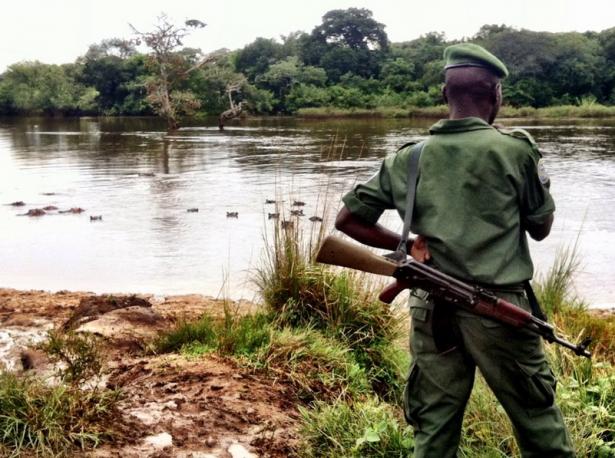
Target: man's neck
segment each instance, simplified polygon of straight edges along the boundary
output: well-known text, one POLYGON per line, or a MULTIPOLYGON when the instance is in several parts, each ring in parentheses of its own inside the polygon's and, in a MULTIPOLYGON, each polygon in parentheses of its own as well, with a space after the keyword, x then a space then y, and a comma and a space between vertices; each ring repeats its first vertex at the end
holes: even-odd
POLYGON ((476 109, 477 110, 461 109, 456 109, 453 107, 449 107, 449 119, 453 120, 455 119, 459 119, 473 117, 481 119, 487 123, 491 124, 492 120, 490 118, 491 113, 486 112, 486 110, 482 110, 476 109))
POLYGON ((473 117, 481 119, 490 125, 495 117, 494 111, 496 106, 486 101, 480 102, 462 97, 454 100, 449 99, 449 120, 473 117))

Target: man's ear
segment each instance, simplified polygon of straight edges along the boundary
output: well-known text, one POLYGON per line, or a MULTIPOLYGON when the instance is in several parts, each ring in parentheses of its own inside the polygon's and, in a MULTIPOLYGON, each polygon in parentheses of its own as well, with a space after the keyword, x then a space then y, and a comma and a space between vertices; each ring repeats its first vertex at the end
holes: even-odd
POLYGON ((495 103, 501 105, 502 101, 502 87, 501 83, 498 83, 495 87, 495 103))
POLYGON ((446 85, 447 84, 444 84, 441 89, 442 96, 446 104, 448 104, 447 90, 446 85))

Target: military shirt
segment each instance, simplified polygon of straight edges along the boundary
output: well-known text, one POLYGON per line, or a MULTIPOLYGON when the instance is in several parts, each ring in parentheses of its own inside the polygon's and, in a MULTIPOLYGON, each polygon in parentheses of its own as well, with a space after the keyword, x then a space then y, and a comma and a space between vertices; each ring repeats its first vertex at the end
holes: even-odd
MULTIPOLYGON (((555 204, 549 192, 550 181, 541 161, 541 155, 530 135, 522 130, 500 131, 477 117, 452 120, 441 120, 430 128, 431 137, 425 142, 420 159, 415 202, 411 231, 425 237, 435 267, 460 279, 496 286, 514 285, 533 277, 533 269, 525 228, 544 223, 555 210, 555 204)), ((380 169, 370 180, 357 186, 342 199, 351 213, 370 224, 375 224, 386 209, 396 209, 403 220, 406 208, 407 168, 411 147, 407 147, 388 157, 382 163, 380 169)))

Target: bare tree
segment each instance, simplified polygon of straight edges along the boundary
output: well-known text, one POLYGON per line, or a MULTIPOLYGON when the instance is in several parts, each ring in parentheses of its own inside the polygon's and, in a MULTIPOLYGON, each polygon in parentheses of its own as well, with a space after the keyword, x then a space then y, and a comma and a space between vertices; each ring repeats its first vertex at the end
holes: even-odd
POLYGON ((231 83, 227 85, 226 89, 229 99, 231 109, 227 110, 220 114, 219 119, 219 129, 224 131, 224 125, 227 121, 236 117, 240 115, 246 102, 240 101, 236 106, 234 103, 232 94, 235 92, 241 92, 242 89, 246 81, 242 80, 243 81, 231 83))
POLYGON ((177 49, 183 45, 183 39, 190 34, 189 29, 200 29, 207 25, 197 19, 185 20, 185 27, 177 27, 169 19, 167 15, 163 13, 158 17, 158 21, 152 32, 141 32, 129 23, 130 28, 137 37, 134 41, 136 45, 144 44, 149 48, 148 65, 155 75, 145 83, 147 94, 147 101, 156 112, 167 120, 168 128, 171 132, 180 128, 179 117, 185 114, 192 114, 200 107, 200 103, 192 92, 179 90, 181 83, 187 78, 188 64, 184 56, 177 52, 177 49))

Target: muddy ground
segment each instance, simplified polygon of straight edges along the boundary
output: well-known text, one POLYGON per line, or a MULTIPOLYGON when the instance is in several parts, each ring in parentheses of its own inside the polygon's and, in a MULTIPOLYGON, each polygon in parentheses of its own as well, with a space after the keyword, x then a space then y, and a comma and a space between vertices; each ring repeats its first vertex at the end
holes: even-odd
MULTIPOLYGON (((105 382, 109 387, 122 389, 120 408, 124 432, 123 437, 81 456, 95 457, 150 458, 220 458, 292 457, 298 446, 297 426, 299 403, 292 386, 240 367, 230 359, 214 356, 206 356, 190 359, 176 355, 143 356, 141 350, 144 341, 183 317, 196 318, 204 313, 223 314, 223 301, 198 295, 164 297, 113 295, 96 295, 86 292, 67 292, 21 291, 0 288, 0 364, 14 371, 46 371, 49 364, 41 355, 25 349, 33 342, 41 340, 47 330, 60 327, 90 331, 105 336, 105 382)), ((256 306, 247 302, 226 302, 232 313, 243 314, 255 310, 256 306)))
MULTIPOLYGON (((143 356, 143 345, 160 331, 170 328, 178 319, 199 317, 205 312, 215 316, 224 314, 224 302, 206 296, 192 295, 162 297, 154 296, 97 295, 87 292, 67 292, 22 291, 0 288, 0 366, 19 372, 27 370, 42 373, 49 370, 49 362, 40 354, 26 349, 34 342, 41 340, 50 328, 77 329, 104 336, 105 374, 104 381, 109 387, 121 389, 120 415, 123 435, 96 450, 73 456, 93 458, 272 458, 293 457, 300 446, 297 434, 300 402, 292 385, 240 367, 230 359, 217 356, 207 356, 188 358, 176 355, 143 356)), ((232 314, 246 314, 258 307, 250 302, 229 302, 225 304, 232 314)), ((613 315, 615 310, 594 310, 597 315, 613 315)))

